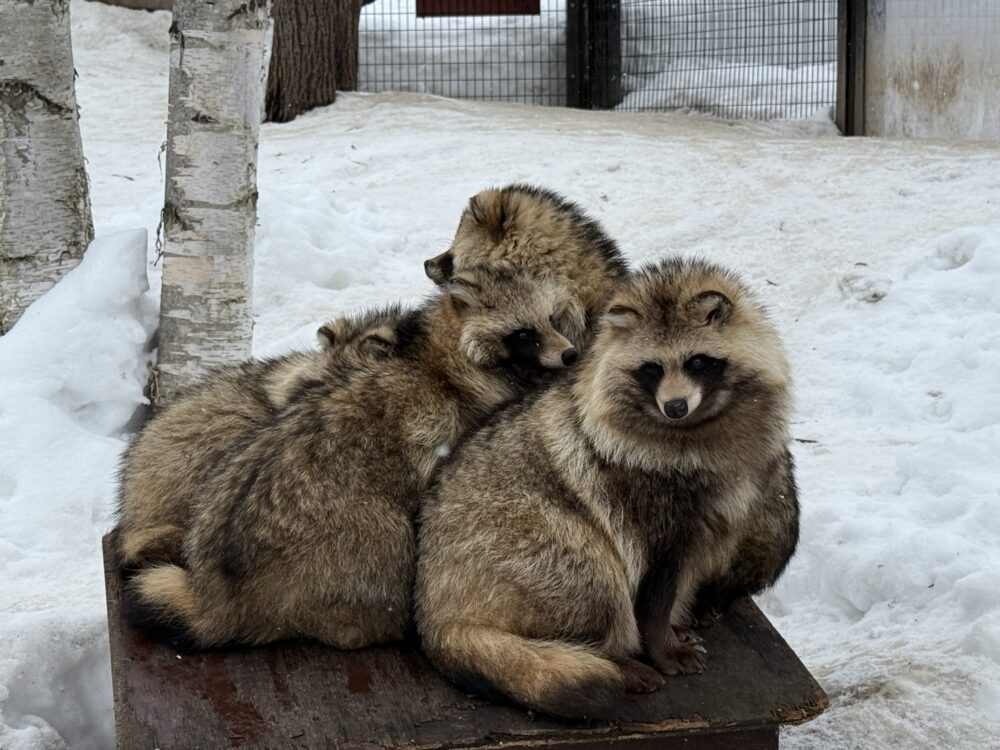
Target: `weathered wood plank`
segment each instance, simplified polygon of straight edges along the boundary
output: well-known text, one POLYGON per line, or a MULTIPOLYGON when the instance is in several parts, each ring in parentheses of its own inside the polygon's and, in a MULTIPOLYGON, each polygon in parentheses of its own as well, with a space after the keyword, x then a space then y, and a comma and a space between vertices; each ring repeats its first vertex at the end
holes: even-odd
POLYGON ((777 748, 777 725, 804 722, 818 715, 827 705, 826 695, 753 603, 745 602, 702 632, 709 655, 709 669, 702 675, 671 678, 655 695, 623 698, 618 722, 579 724, 536 717, 519 707, 495 705, 465 694, 445 682, 412 644, 347 653, 307 642, 291 642, 258 649, 230 649, 183 656, 151 640, 122 621, 119 600, 120 583, 106 539, 105 556, 112 667, 119 748, 296 748, 409 748, 413 750, 441 750, 460 747, 485 749, 553 745, 583 749, 641 747, 650 750, 728 748, 777 748))
POLYGON ((416 14, 417 18, 444 16, 480 16, 503 15, 540 15, 540 0, 417 0, 416 7, 416 14))

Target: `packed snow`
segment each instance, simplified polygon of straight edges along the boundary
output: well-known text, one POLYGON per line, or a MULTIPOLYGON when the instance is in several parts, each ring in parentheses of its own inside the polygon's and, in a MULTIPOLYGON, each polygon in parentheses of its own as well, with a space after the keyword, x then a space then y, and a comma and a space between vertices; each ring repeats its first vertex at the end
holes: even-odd
MULTIPOLYGON (((1000 748, 1000 399, 995 378, 1000 369, 1000 173, 996 146, 838 138, 827 119, 750 125, 679 116, 592 112, 447 100, 410 94, 355 94, 285 125, 266 125, 261 133, 255 303, 255 352, 264 355, 312 345, 317 322, 360 306, 391 300, 415 301, 430 290, 420 262, 447 246, 466 198, 488 185, 523 179, 566 193, 601 221, 636 263, 674 252, 704 255, 739 268, 765 299, 784 334, 798 382, 794 442, 804 515, 801 545, 784 579, 759 602, 830 695, 831 707, 819 720, 783 732, 783 748, 1000 748)), ((162 196, 160 148, 165 132, 168 17, 72 0, 73 27, 83 142, 90 174, 97 239, 82 265, 33 306, 0 346, 0 749, 112 748, 113 726, 99 539, 112 523, 117 455, 143 413, 143 388, 157 304, 156 233, 162 196)))

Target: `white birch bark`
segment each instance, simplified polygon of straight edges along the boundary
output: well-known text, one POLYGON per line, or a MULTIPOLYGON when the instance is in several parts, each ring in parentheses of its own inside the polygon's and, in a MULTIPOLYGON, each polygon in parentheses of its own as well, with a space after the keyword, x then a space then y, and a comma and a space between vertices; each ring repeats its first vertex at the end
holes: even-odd
POLYGON ((262 115, 270 41, 269 2, 253 0, 175 0, 171 30, 169 102, 165 202, 163 213, 164 244, 156 399, 163 404, 210 367, 246 358, 251 354, 252 316, 252 252, 256 214, 256 165, 259 127, 262 115))
POLYGON ((68 0, 0 0, 0 197, 0 336, 11 328, 26 307, 42 295, 79 262, 94 233, 75 100, 68 0))

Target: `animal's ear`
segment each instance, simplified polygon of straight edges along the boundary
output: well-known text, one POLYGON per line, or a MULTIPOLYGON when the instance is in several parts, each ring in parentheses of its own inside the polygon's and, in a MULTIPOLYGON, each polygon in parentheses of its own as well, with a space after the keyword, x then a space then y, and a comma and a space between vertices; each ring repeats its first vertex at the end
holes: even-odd
POLYGON ((330 321, 321 326, 317 331, 317 336, 321 349, 330 349, 340 344, 344 343, 347 333, 347 324, 343 317, 330 321))
POLYGON ((504 237, 510 226, 514 217, 513 206, 509 205, 509 196, 503 192, 493 189, 483 191, 470 199, 467 209, 468 213, 472 218, 487 234, 493 242, 498 242, 504 237))
POLYGON ((364 350, 379 354, 389 353, 395 346, 397 342, 396 332, 394 328, 387 325, 383 325, 364 334, 358 346, 364 350))
POLYGON ((481 308, 479 296, 481 289, 475 278, 465 273, 451 278, 444 288, 454 305, 459 311, 473 310, 481 308))
POLYGON ((706 291, 695 296, 686 304, 686 309, 693 321, 706 325, 724 325, 732 315, 733 304, 729 297, 718 291, 706 291))
POLYGON ((470 198, 466 211, 477 224, 483 225, 487 222, 486 207, 483 201, 480 200, 482 194, 478 194, 470 198))
POLYGON ((565 295, 555 307, 551 320, 552 325, 563 335, 576 343, 582 339, 586 330, 587 318, 586 312, 581 302, 573 295, 565 295))
POLYGON ((426 276, 436 284, 440 285, 449 281, 454 273, 454 257, 450 249, 449 250, 423 262, 426 276))
POLYGON ((632 328, 640 321, 640 316, 637 310, 633 306, 631 301, 623 299, 616 299, 611 304, 603 318, 606 323, 615 328, 626 329, 632 328))

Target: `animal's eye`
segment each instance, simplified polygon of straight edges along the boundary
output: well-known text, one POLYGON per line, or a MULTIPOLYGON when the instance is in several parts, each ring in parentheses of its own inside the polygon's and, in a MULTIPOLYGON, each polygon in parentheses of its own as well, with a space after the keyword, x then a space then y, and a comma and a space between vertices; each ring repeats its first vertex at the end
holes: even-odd
POLYGON ((639 372, 644 376, 648 378, 662 378, 664 374, 664 369, 660 364, 652 362, 646 362, 638 368, 639 372))
POLYGON ((633 371, 633 376, 644 391, 652 395, 655 394, 657 388, 664 375, 664 370, 662 366, 654 362, 647 362, 642 364, 633 371))
POLYGON ((684 371, 693 376, 707 378, 720 377, 725 369, 727 364, 726 360, 715 358, 705 354, 696 354, 686 360, 683 366, 684 371))
POLYGON ((521 329, 514 331, 514 335, 518 341, 526 343, 536 341, 538 337, 537 332, 533 329, 528 328, 524 329, 521 329))

